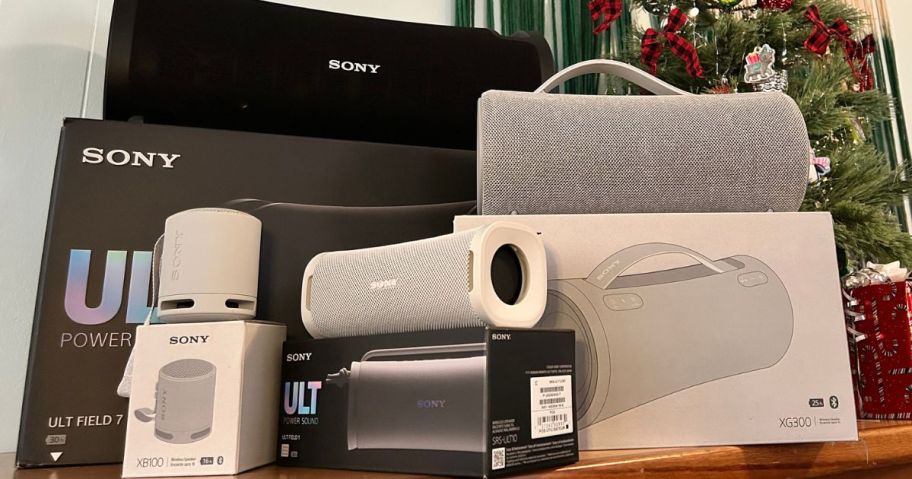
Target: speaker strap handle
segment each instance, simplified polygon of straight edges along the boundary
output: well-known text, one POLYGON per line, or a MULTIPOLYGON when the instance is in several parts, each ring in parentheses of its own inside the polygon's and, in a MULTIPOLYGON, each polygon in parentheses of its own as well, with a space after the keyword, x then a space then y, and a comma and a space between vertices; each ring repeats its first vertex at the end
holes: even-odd
POLYGON ((606 289, 620 276, 627 270, 636 264, 651 257, 668 254, 682 254, 690 257, 716 273, 723 273, 735 268, 727 263, 716 263, 700 253, 678 245, 663 243, 646 243, 625 248, 603 261, 589 276, 586 280, 601 289, 606 289))
MULTIPOLYGON (((145 319, 143 325, 149 325, 158 303, 158 290, 164 235, 161 235, 156 241, 153 250, 153 254, 151 270, 151 287, 152 305, 145 319)), ((117 395, 126 398, 130 397, 132 386, 132 377, 134 357, 134 350, 131 350, 120 382, 117 387, 117 395)))
POLYGON ((569 80, 585 74, 597 73, 614 75, 628 81, 657 95, 691 95, 691 94, 659 79, 638 68, 632 66, 628 64, 612 60, 595 59, 580 62, 567 67, 553 75, 534 91, 534 93, 547 93, 569 80))
POLYGON ((430 346, 384 349, 378 349, 369 351, 362 356, 361 361, 363 362, 372 360, 377 358, 411 356, 426 356, 462 353, 484 353, 486 347, 485 343, 469 343, 467 344, 462 344, 430 346))

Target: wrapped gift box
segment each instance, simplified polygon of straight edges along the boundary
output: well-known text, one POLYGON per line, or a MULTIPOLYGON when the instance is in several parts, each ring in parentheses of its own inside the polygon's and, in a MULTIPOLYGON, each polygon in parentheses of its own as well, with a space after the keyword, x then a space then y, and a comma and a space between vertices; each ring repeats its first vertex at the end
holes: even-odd
POLYGON ((850 341, 850 353, 856 393, 856 406, 859 418, 870 419, 912 419, 912 317, 909 310, 912 294, 908 281, 858 287, 850 290, 851 301, 848 305, 850 327, 855 338, 850 341))

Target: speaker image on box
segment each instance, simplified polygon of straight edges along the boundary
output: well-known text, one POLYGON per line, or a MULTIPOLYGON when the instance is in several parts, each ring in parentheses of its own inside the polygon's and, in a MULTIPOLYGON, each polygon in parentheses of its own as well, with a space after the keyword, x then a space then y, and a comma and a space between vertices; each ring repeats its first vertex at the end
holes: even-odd
POLYGON ((179 212, 167 218, 161 251, 161 270, 158 299, 158 316, 164 323, 251 319, 255 316, 257 303, 257 290, 262 223, 256 217, 240 211, 222 208, 199 208, 179 212))
POLYGON ((271 202, 254 199, 240 199, 229 202, 224 206, 247 212, 261 220, 263 227, 259 273, 258 318, 286 321, 289 339, 305 339, 311 337, 300 321, 290 320, 301 316, 301 286, 306 266, 315 255, 328 251, 375 247, 436 236, 452 231, 453 216, 469 213, 474 207, 474 201, 421 205, 361 207, 349 206, 332 206, 271 202))
POLYGON ((503 221, 472 230, 410 242, 373 248, 322 253, 311 259, 304 272, 301 293, 301 315, 305 328, 315 338, 355 336, 399 332, 436 330, 489 325, 501 327, 529 328, 537 323, 545 307, 547 268, 543 242, 535 231, 524 225, 503 221))
POLYGON ((553 57, 543 35, 522 32, 506 38, 491 30, 403 22, 334 13, 257 0, 115 0, 113 6, 107 60, 104 107, 104 119, 125 120, 137 117, 151 123, 475 150, 476 138, 476 101, 488 89, 531 91, 553 72, 553 57))
POLYGON ((156 401, 154 410, 145 408, 134 411, 135 417, 143 422, 154 421, 155 427, 154 431, 155 437, 165 442, 179 444, 195 442, 205 438, 211 434, 215 396, 216 368, 212 363, 198 359, 181 359, 167 364, 160 369, 156 386, 156 401))
POLYGON ((676 392, 714 380, 771 367, 779 362, 789 349, 793 332, 793 311, 788 292, 776 273, 758 259, 748 256, 734 256, 714 261, 686 247, 662 243, 648 243, 629 247, 604 260, 587 278, 550 280, 548 286, 548 305, 538 327, 574 329, 576 333, 576 396, 579 427, 584 428, 636 407, 676 392), (697 261, 695 265, 638 274, 620 275, 643 260, 667 254, 681 254, 697 261))
POLYGON ((326 383, 348 388, 347 431, 348 449, 398 449, 485 452, 484 409, 478 399, 483 398, 486 370, 485 343, 372 350, 368 352, 358 361, 352 362, 351 367, 327 376, 326 383), (418 356, 451 356, 439 359, 416 359, 418 356))

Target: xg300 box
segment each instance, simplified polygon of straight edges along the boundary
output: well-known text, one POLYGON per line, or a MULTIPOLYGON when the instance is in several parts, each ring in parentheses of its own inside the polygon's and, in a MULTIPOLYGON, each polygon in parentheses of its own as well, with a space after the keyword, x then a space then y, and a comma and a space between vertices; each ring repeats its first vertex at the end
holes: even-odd
POLYGON ((576 391, 581 448, 596 449, 854 440, 857 434, 832 223, 828 213, 710 213, 702 214, 487 216, 464 216, 456 219, 457 232, 505 219, 525 224, 541 234, 548 257, 548 296, 545 312, 537 327, 576 330, 576 391))
POLYGON ((483 477, 491 477, 574 463, 578 456, 573 396, 574 334, 569 330, 468 329, 289 342, 284 347, 278 453, 279 465, 357 469, 483 477))
POLYGON ((46 234, 17 457, 20 466, 117 462, 122 460, 127 400, 116 395, 116 389, 134 339, 134 329, 151 312, 150 281, 153 247, 169 215, 191 208, 227 206, 247 211, 263 219, 263 227, 257 319, 287 322, 289 338, 307 338, 300 317, 300 283, 309 257, 323 251, 381 245, 449 233, 453 215, 471 210, 475 193, 475 152, 465 151, 89 120, 67 120, 63 127, 46 234), (341 221, 355 216, 360 221, 341 221))

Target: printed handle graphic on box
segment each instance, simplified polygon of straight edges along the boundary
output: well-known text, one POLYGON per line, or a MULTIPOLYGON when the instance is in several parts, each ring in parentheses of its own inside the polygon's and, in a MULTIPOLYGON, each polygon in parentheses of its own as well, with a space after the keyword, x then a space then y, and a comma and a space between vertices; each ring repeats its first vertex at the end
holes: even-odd
POLYGON ((348 449, 399 449, 484 452, 484 417, 479 398, 483 396, 486 363, 484 343, 465 344, 374 350, 366 352, 360 360, 352 362, 351 367, 327 376, 326 383, 348 388, 348 418, 347 423, 348 449), (444 359, 397 359, 377 360, 383 358, 413 358, 438 355, 452 356, 444 359))
POLYGON ((210 435, 215 401, 216 368, 212 363, 198 359, 181 359, 167 364, 160 369, 156 386, 156 398, 155 409, 142 408, 134 411, 135 417, 144 423, 154 421, 155 425, 154 435, 163 442, 181 444, 199 441, 210 435))
POLYGON ((539 328, 570 328, 576 331, 577 397, 579 428, 584 428, 626 411, 676 392, 711 381, 770 367, 779 362, 789 349, 793 332, 793 311, 788 292, 776 273, 760 260, 749 256, 734 256, 714 261, 699 253, 679 245, 660 243, 648 243, 629 247, 607 258, 586 278, 550 280, 548 303, 539 328), (668 254, 683 254, 698 262, 694 265, 638 274, 620 275, 645 259, 668 254))

